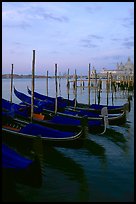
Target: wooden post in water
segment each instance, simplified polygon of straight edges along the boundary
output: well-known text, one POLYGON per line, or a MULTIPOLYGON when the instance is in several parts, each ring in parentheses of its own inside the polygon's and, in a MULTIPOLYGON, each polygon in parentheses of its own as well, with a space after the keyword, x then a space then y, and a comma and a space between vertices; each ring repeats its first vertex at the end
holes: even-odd
POLYGON ((69 90, 70 86, 69 77, 69 67, 68 69, 67 82, 67 87, 68 97, 68 101, 69 99, 69 90))
POLYGON ((111 85, 112 97, 112 105, 114 105, 113 98, 114 100, 113 95, 113 77, 111 73, 111 85))
POLYGON ((55 82, 56 88, 56 92, 55 105, 55 115, 57 112, 57 102, 58 92, 57 79, 57 64, 55 64, 55 82))
POLYGON ((13 65, 12 63, 11 74, 11 80, 10 93, 10 101, 12 104, 12 96, 13 84, 13 65))
POLYGON ((47 73, 46 84, 46 94, 48 97, 48 71, 47 69, 47 73))
POLYGON ((89 62, 89 66, 88 77, 88 106, 90 106, 90 68, 91 64, 89 62))
POLYGON ((99 78, 98 87, 98 91, 97 95, 98 99, 98 105, 100 105, 100 99, 101 87, 101 80, 99 78))
POLYGON ((96 103, 96 95, 97 83, 97 78, 96 69, 95 72, 95 105, 96 103))
POLYGON ((80 77, 80 86, 82 89, 82 84, 83 80, 82 79, 82 74, 80 77))
POLYGON ((31 102, 31 122, 33 119, 34 105, 34 82, 35 68, 35 50, 33 50, 33 54, 32 65, 32 89, 31 102))
POLYGON ((77 100, 77 81, 76 68, 75 71, 75 102, 74 107, 76 110, 77 100))
POLYGON ((108 105, 108 99, 109 87, 108 75, 108 71, 107 73, 107 88, 106 86, 107 90, 107 107, 108 105))
POLYGON ((59 71, 59 94, 61 97, 61 73, 59 71))
POLYGON ((80 89, 82 95, 83 85, 82 74, 80 77, 80 89))

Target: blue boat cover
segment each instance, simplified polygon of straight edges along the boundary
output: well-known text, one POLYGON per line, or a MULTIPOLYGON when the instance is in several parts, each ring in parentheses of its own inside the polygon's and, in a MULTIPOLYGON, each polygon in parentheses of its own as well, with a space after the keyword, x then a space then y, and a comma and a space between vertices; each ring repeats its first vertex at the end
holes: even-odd
MULTIPOLYGON (((75 100, 71 100, 65 99, 64 98, 59 96, 58 98, 57 96, 58 106, 61 107, 66 107, 68 105, 74 106, 75 100)), ((35 92, 34 93, 34 97, 38 99, 48 101, 48 100, 53 102, 54 104, 55 102, 55 98, 53 97, 46 96, 42 94, 35 92)), ((28 87, 27 89, 29 94, 31 95, 31 91, 28 87)))
POLYGON ((81 125, 81 124, 80 120, 68 117, 60 116, 54 116, 50 121, 57 124, 61 124, 64 125, 62 124, 66 125, 77 126, 81 125))
POLYGON ((26 169, 33 161, 29 159, 24 157, 17 152, 11 148, 4 144, 2 144, 2 168, 7 168, 19 170, 22 169, 26 169))
POLYGON ((2 109, 6 110, 4 111, 9 111, 12 116, 15 116, 15 114, 18 114, 25 117, 28 117, 28 107, 30 106, 25 105, 25 106, 13 103, 9 103, 11 102, 6 100, 7 99, 2 99, 2 109))
POLYGON ((102 121, 98 120, 89 120, 88 122, 88 126, 91 127, 96 127, 97 125, 97 127, 102 125, 102 121))
POLYGON ((91 112, 84 110, 76 110, 78 111, 70 110, 65 110, 64 113, 67 114, 76 115, 74 116, 78 115, 76 116, 81 116, 94 117, 98 117, 99 119, 99 114, 91 112))
POLYGON ((18 132, 23 133, 25 133, 26 134, 38 136, 46 138, 51 138, 49 139, 56 138, 60 139, 63 138, 68 138, 74 136, 75 133, 74 132, 62 131, 51 128, 46 127, 41 125, 30 123, 24 127, 18 132))
MULTIPOLYGON (((55 102, 51 100, 48 100, 42 101, 38 99, 34 99, 34 106, 37 107, 38 111, 41 112, 44 110, 42 109, 55 110, 55 102)), ((17 97, 23 102, 27 103, 27 104, 31 105, 31 97, 30 97, 23 93, 18 91, 14 88, 14 92, 17 97)), ((59 103, 59 101, 57 105, 59 110, 59 108, 63 108, 67 105, 64 103, 59 103)))
POLYGON ((104 108, 102 107, 107 107, 109 109, 122 108, 124 107, 122 106, 113 106, 107 105, 109 106, 105 105, 92 104, 91 106, 90 104, 90 108, 97 109, 98 110, 104 108))
MULTIPOLYGON (((67 125, 67 124, 73 126, 71 125, 76 126, 77 126, 81 125, 81 121, 78 119, 68 117, 60 116, 55 116, 51 121, 58 124, 62 124, 67 125)), ((90 127, 97 126, 101 126, 102 125, 102 121, 98 120, 88 120, 88 126, 90 127)))

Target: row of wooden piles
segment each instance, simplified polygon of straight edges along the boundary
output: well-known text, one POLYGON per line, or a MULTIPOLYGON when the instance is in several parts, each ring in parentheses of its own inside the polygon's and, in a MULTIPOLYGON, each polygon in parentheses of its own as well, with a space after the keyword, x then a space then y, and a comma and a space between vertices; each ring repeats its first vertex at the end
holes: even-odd
MULTIPOLYGON (((76 70, 75 68, 75 72, 73 76, 73 80, 71 80, 71 77, 69 73, 69 68, 66 78, 67 82, 66 83, 67 88, 68 98, 69 99, 71 84, 72 82, 75 96, 75 106, 76 108, 77 98, 77 88, 80 87, 84 89, 85 87, 88 88, 88 105, 90 105, 90 95, 91 89, 94 89, 95 93, 95 99, 94 103, 96 104, 96 102, 100 105, 101 93, 103 90, 103 81, 98 75, 96 72, 96 70, 94 70, 94 74, 92 78, 91 73, 91 64, 89 63, 88 71, 88 75, 87 79, 83 79, 80 75, 80 78, 77 74, 76 70), (80 86, 76 83, 79 82, 80 82, 80 86), (84 84, 88 83, 87 84, 87 85, 84 84), (97 97, 97 101, 96 99, 97 97)), ((125 79, 125 77, 123 77, 123 79, 119 81, 118 81, 114 78, 112 74, 107 72, 106 80, 106 84, 107 102, 107 106, 109 102, 109 98, 108 96, 111 91, 112 95, 112 105, 113 103, 114 94, 115 92, 124 90, 128 91, 128 95, 129 95, 129 91, 133 91, 134 89, 134 82, 131 80, 125 79)), ((32 69, 32 107, 34 102, 33 96, 34 92, 34 85, 35 65, 35 50, 33 50, 32 69)), ((57 64, 55 64, 55 82, 56 92, 55 90, 56 96, 55 95, 56 99, 58 96, 58 84, 57 79, 59 79, 59 89, 61 89, 60 86, 60 76, 57 76, 57 64)), ((11 91, 10 100, 12 103, 12 96, 13 76, 13 65, 12 63, 11 76, 11 91)), ((46 82, 46 94, 48 97, 48 84, 49 74, 47 69, 46 82)), ((32 108, 31 115, 33 115, 33 110, 32 108)), ((55 106, 57 107, 57 99, 55 106)))

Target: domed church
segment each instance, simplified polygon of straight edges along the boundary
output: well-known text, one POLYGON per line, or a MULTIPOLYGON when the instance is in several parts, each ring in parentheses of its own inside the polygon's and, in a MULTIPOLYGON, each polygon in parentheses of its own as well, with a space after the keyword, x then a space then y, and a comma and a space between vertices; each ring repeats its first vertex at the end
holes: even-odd
POLYGON ((128 58, 128 62, 127 60, 126 64, 123 65, 122 61, 119 66, 118 62, 117 65, 117 69, 115 70, 120 71, 124 72, 124 74, 128 74, 133 75, 134 73, 134 65, 131 61, 129 56, 128 58))

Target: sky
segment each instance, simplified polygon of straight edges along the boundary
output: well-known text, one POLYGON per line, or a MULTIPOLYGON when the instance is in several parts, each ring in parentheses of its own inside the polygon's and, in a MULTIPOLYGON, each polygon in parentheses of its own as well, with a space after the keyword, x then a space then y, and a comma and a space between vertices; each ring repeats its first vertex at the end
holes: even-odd
POLYGON ((70 75, 74 73, 76 68, 77 75, 87 75, 89 62, 91 65, 91 69, 95 68, 97 72, 102 71, 102 68, 112 69, 116 69, 117 62, 125 64, 130 56, 132 63, 134 63, 134 2, 2 2, 2 74, 10 74, 12 63, 14 66, 14 74, 31 74, 33 50, 35 50, 35 75, 46 75, 48 69, 49 75, 54 75, 55 71, 55 64, 57 64, 59 74, 66 74, 69 68, 70 75))

